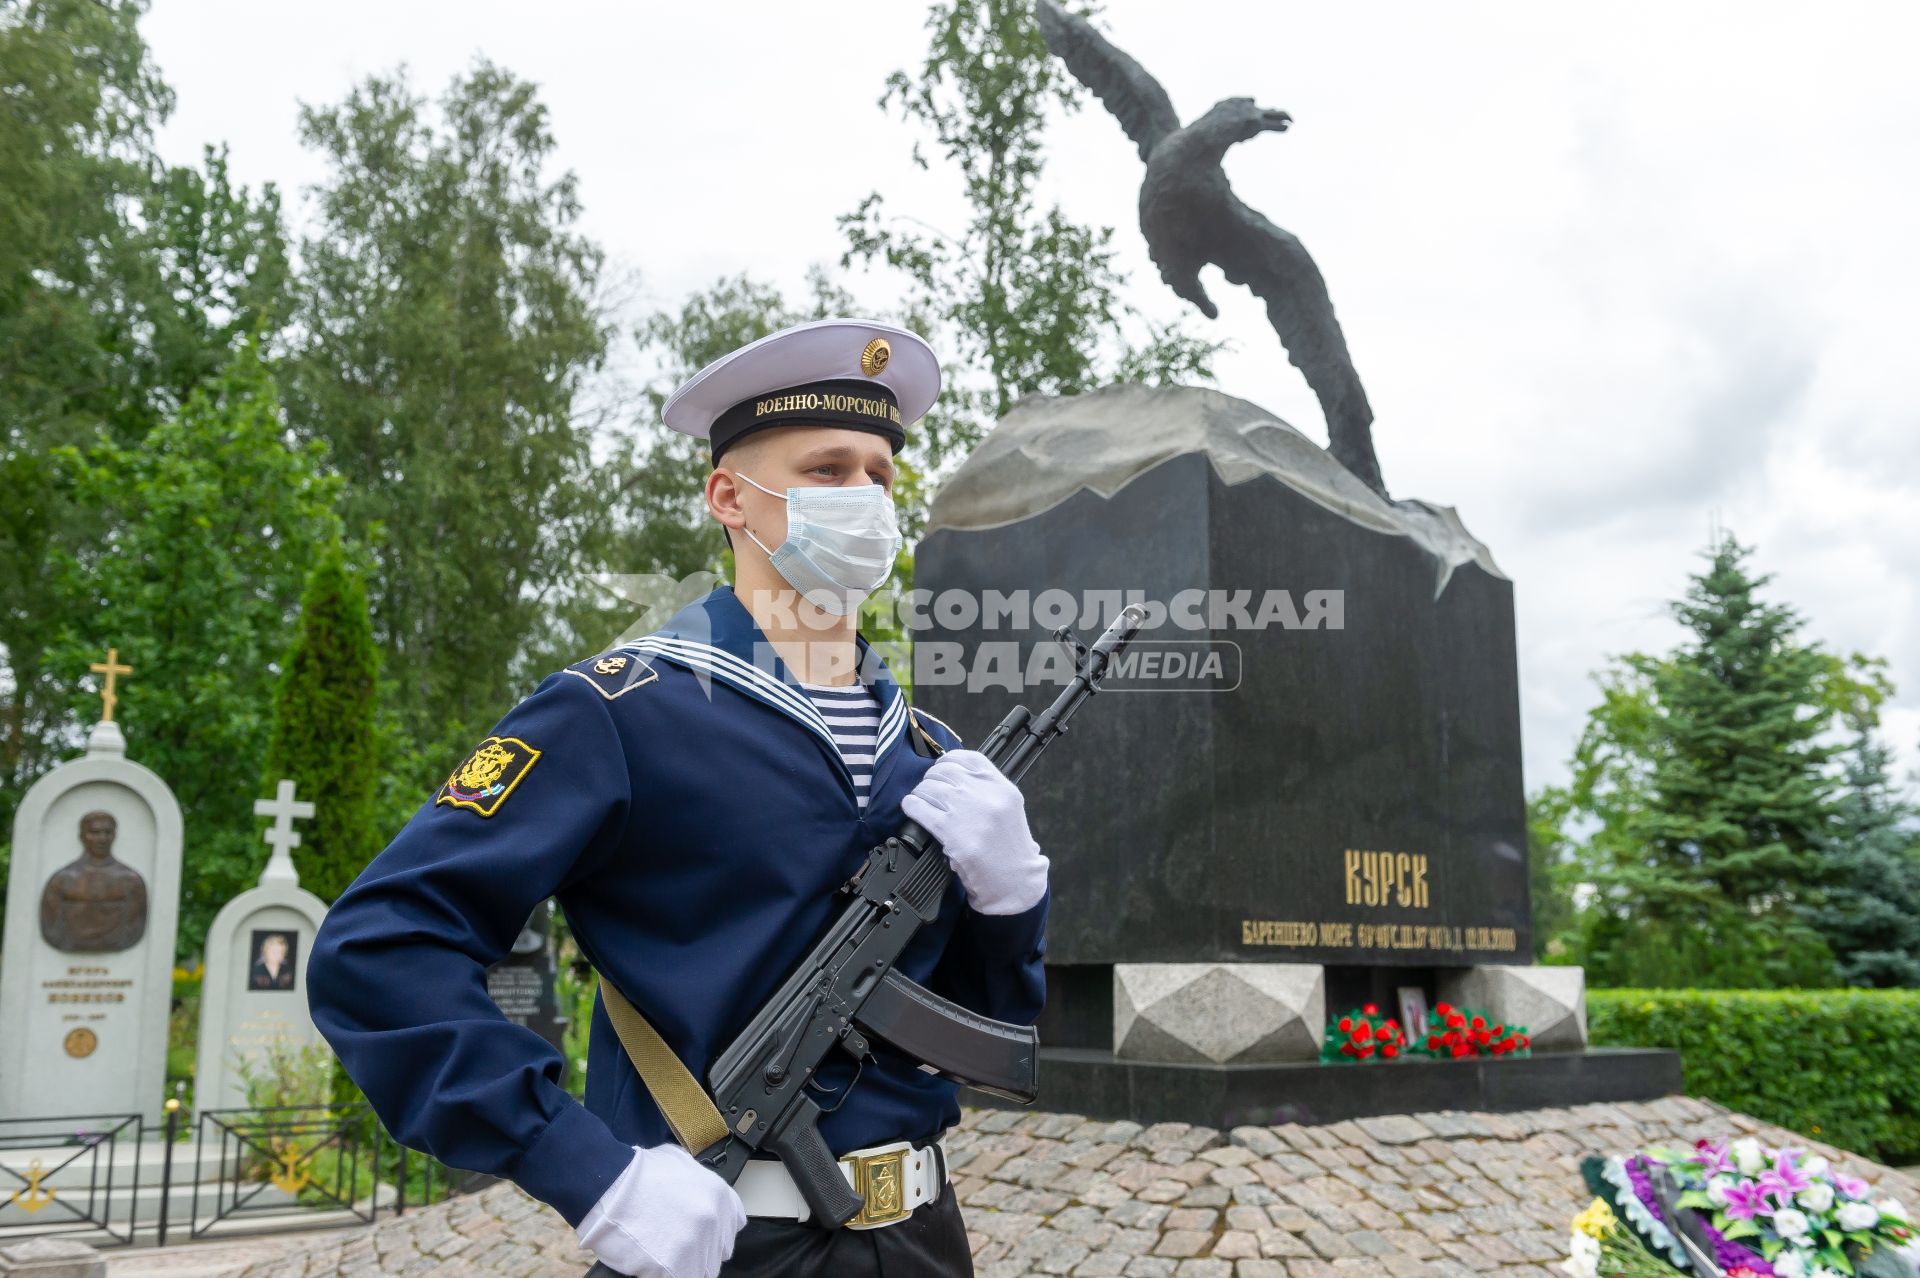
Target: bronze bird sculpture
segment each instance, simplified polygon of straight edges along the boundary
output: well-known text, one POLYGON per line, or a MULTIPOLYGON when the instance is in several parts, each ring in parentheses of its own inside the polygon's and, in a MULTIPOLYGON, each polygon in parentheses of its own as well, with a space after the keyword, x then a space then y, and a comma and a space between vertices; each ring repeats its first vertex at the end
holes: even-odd
POLYGON ((1209 263, 1218 266, 1229 282, 1247 287, 1260 298, 1291 362, 1299 368, 1324 409, 1331 455, 1382 497, 1387 496, 1371 438, 1372 413, 1320 271, 1300 240, 1236 198, 1221 165, 1227 148, 1265 132, 1286 130, 1292 119, 1285 111, 1261 109, 1249 98, 1228 98, 1184 128, 1161 84, 1078 15, 1068 13, 1051 0, 1036 0, 1039 25, 1049 50, 1115 115, 1147 165, 1138 201, 1140 225, 1151 257, 1169 288, 1213 319, 1218 310, 1202 287, 1198 272, 1209 263))

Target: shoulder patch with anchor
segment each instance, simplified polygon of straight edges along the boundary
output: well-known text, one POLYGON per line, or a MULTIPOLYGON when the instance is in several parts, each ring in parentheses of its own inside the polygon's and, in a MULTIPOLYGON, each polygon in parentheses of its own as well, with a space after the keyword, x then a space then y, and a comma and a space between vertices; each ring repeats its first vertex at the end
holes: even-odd
POLYGON ((474 811, 484 818, 494 815, 543 753, 517 737, 488 736, 453 773, 436 794, 435 805, 449 805, 474 811))
POLYGON ((647 661, 633 653, 616 651, 585 660, 567 668, 565 672, 585 680, 609 702, 636 688, 657 681, 660 676, 647 661))

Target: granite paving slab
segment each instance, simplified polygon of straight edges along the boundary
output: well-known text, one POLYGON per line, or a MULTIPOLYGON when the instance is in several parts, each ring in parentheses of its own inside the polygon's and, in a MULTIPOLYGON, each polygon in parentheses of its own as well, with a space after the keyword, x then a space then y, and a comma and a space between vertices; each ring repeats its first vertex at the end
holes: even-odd
MULTIPOLYGON (((1920 1185, 1909 1175, 1700 1100, 1673 1098, 1496 1114, 1454 1112, 1402 1115, 1317 1126, 1244 1127, 1226 1131, 1172 1122, 1143 1126, 1040 1111, 968 1110, 949 1136, 954 1189, 963 1204, 979 1278, 1339 1278, 1356 1275, 1414 1278, 1490 1274, 1516 1278, 1559 1278, 1571 1218, 1589 1202, 1578 1168, 1586 1155, 1733 1134, 1809 1149, 1910 1205, 1920 1205, 1920 1185)), ((363 1275, 446 1275, 450 1278, 579 1278, 592 1263, 559 1215, 505 1183, 440 1205, 385 1220, 344 1241, 336 1235, 298 1252, 235 1266, 220 1278, 359 1278, 363 1275)))

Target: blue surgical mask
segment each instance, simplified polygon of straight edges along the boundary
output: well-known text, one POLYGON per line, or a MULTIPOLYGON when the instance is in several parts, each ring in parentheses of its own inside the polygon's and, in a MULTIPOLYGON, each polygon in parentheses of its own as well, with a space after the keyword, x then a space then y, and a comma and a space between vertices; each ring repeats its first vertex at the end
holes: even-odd
MULTIPOLYGON (((767 554, 774 569, 810 603, 835 616, 850 615, 889 575, 902 541, 892 497, 878 483, 852 486, 813 485, 789 488, 784 495, 787 505, 787 537, 780 547, 771 551, 748 529, 747 536, 767 554)), ((734 474, 768 495, 783 496, 738 471, 734 474)))

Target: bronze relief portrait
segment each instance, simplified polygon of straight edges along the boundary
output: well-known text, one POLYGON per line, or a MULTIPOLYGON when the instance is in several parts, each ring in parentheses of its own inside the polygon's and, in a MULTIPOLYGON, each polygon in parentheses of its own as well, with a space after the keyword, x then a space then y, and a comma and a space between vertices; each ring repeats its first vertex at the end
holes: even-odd
POLYGON ((81 855, 52 874, 43 890, 40 906, 40 924, 43 937, 53 948, 72 953, 107 953, 123 951, 133 947, 144 935, 148 912, 147 886, 140 873, 113 856, 118 821, 109 813, 95 810, 82 817, 79 824, 81 855))

